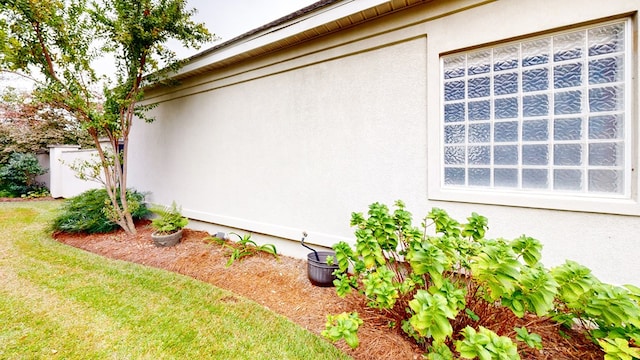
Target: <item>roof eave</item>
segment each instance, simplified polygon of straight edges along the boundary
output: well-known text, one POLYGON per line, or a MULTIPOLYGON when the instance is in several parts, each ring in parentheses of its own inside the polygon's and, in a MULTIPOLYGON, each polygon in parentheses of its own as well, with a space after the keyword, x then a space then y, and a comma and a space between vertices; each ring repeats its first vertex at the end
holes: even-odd
POLYGON ((323 26, 334 23, 336 28, 342 27, 337 21, 364 10, 376 7, 391 1, 387 0, 321 0, 307 7, 218 45, 203 51, 188 58, 185 65, 179 70, 167 76, 177 80, 189 77, 205 70, 243 60, 247 55, 268 47, 273 49, 273 45, 304 32, 323 26))

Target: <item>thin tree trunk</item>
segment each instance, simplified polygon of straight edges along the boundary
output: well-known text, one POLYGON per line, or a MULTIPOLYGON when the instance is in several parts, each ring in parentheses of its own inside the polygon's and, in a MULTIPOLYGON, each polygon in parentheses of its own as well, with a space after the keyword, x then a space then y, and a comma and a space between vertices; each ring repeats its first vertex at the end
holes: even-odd
MULTIPOLYGON (((112 220, 128 234, 136 234, 135 226, 131 217, 127 210, 128 206, 126 196, 126 188, 123 195, 122 189, 123 187, 119 180, 119 167, 120 163, 117 152, 117 140, 115 141, 114 154, 114 162, 112 167, 109 163, 106 153, 100 144, 99 138, 95 135, 91 135, 99 155, 105 178, 105 187, 112 206, 112 220), (117 201, 120 196, 120 203, 117 201)), ((110 145, 114 147, 113 134, 108 134, 110 145)))

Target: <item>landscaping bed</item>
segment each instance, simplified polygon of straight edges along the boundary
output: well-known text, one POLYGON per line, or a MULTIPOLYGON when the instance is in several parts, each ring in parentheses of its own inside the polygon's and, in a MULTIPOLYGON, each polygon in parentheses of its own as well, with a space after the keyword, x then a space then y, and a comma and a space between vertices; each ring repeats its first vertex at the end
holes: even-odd
MULTIPOLYGON (((306 261, 283 256, 276 260, 265 253, 239 260, 227 268, 228 250, 219 245, 205 240, 210 235, 205 232, 185 229, 184 236, 178 246, 162 248, 154 246, 150 236, 152 229, 147 221, 137 224, 138 234, 130 236, 121 231, 105 234, 58 234, 54 237, 60 242, 111 258, 134 262, 184 274, 228 290, 251 299, 275 312, 288 318, 314 333, 319 334, 325 328, 326 314, 335 314, 345 311, 358 311, 365 322, 358 332, 360 347, 351 350, 343 341, 335 343, 338 347, 356 359, 420 359, 425 351, 397 331, 387 326, 387 320, 370 311, 358 300, 348 297, 344 299, 337 296, 334 288, 322 288, 311 285, 307 278, 306 261)), ((529 349, 523 358, 532 359, 603 359, 603 354, 598 347, 580 334, 576 334, 569 340, 559 335, 557 325, 547 320, 524 317, 523 319, 510 319, 543 337, 544 349, 540 351, 529 349)), ((496 314, 507 318, 510 314, 496 314)))

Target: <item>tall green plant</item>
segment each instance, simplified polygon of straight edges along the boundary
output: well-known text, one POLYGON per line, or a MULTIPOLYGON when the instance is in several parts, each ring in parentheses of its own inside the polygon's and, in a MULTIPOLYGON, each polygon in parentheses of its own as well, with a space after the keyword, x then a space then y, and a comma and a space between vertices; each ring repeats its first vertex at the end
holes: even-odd
POLYGON ((195 11, 186 9, 186 0, 104 0, 93 2, 86 0, 0 0, 0 70, 16 72, 34 80, 37 87, 36 92, 40 100, 67 111, 77 118, 88 132, 100 156, 105 186, 116 223, 129 233, 136 233, 126 195, 129 142, 129 137, 134 117, 152 121, 144 112, 150 108, 139 104, 143 96, 143 81, 150 83, 160 80, 167 72, 176 70, 180 65, 175 56, 164 44, 174 38, 190 48, 212 39, 205 27, 190 20, 195 11), (116 73, 112 83, 107 83, 96 74, 94 67, 97 60, 106 61, 114 58, 116 73), (108 138, 108 145, 102 145, 100 137, 108 138), (119 154, 109 158, 109 152, 119 154), (163 71, 158 70, 167 63, 163 71), (98 90, 103 87, 102 95, 98 90))
MULTIPOLYGON (((508 328, 509 324, 495 323, 494 309, 509 309, 517 318, 528 314, 552 317, 569 326, 577 320, 582 322, 589 333, 613 359, 636 354, 640 340, 640 289, 632 286, 619 287, 601 283, 584 267, 572 261, 548 271, 540 262, 542 246, 539 241, 525 235, 513 240, 485 238, 488 222, 486 218, 473 212, 465 224, 454 220, 444 210, 435 208, 427 215, 419 228, 412 226, 412 217, 399 200, 392 212, 386 205, 375 203, 370 205, 368 214, 352 213, 351 225, 356 227, 354 247, 342 241, 334 246, 338 266, 335 283, 338 295, 343 296, 355 290, 367 299, 367 304, 390 318, 389 323, 398 324, 406 334, 429 349, 429 359, 450 359, 456 350, 462 358, 517 358, 517 348, 512 340, 500 335, 517 334, 516 339, 536 348, 540 348, 540 337, 522 328, 508 328)), ((328 323, 327 334, 345 333, 334 329, 336 323, 328 323)), ((356 330, 350 327, 349 336, 356 330)))

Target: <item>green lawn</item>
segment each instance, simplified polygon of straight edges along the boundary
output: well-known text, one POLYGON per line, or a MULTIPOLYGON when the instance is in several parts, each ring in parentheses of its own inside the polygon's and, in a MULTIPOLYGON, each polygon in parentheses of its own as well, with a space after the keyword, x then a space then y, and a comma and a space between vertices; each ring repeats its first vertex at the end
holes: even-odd
POLYGON ((0 359, 288 359, 342 359, 347 357, 327 342, 257 304, 228 292, 181 275, 125 262, 109 260, 56 242, 44 231, 60 202, 25 202, 21 203, 0 203, 0 359))

